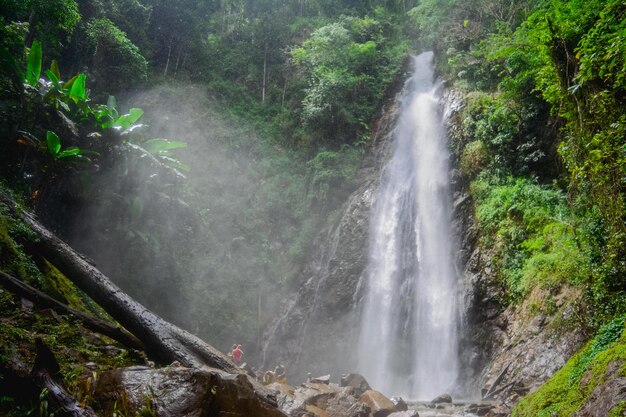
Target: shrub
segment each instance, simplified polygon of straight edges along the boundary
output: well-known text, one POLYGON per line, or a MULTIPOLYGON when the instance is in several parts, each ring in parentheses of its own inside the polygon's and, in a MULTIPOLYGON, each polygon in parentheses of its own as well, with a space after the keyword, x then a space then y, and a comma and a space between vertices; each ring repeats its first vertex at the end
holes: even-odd
POLYGON ((126 36, 123 32, 108 19, 93 19, 88 23, 86 28, 89 45, 92 51, 93 61, 91 66, 94 86, 99 92, 113 94, 129 88, 145 81, 147 77, 147 62, 138 49, 126 36))

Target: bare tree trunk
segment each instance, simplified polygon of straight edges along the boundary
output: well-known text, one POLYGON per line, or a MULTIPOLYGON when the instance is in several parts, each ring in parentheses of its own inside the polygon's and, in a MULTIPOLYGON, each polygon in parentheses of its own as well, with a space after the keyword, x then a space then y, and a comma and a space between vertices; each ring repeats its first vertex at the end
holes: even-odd
POLYGON ((163 77, 166 79, 169 66, 171 54, 173 38, 171 38, 169 43, 168 50, 168 54, 164 71, 163 77))
POLYGON ((264 105, 265 101, 266 84, 267 68, 267 46, 264 51, 263 70, 262 91, 262 102, 264 105))
POLYGON ((285 79, 283 88, 282 92, 281 107, 284 107, 285 97, 287 84, 287 80, 285 79))

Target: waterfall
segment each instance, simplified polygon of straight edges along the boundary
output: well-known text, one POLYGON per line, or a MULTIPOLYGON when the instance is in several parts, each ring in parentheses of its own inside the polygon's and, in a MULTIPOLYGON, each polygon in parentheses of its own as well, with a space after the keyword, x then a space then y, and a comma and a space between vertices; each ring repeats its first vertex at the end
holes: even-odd
POLYGON ((458 374, 458 342, 457 275, 454 263, 450 221, 451 217, 451 201, 449 189, 449 155, 437 86, 433 82, 432 51, 414 57, 414 73, 410 83, 410 91, 404 99, 399 120, 394 132, 394 152, 384 171, 378 195, 371 214, 368 269, 358 352, 358 368, 373 387, 390 395, 401 395, 406 398, 428 400, 439 394, 453 390, 458 374))

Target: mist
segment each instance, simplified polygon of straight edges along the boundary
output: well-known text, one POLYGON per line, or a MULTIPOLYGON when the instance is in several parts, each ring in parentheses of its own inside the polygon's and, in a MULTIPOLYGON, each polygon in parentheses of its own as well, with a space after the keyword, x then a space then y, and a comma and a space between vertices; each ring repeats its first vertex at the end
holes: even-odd
POLYGON ((292 247, 301 237, 302 225, 294 215, 294 205, 304 200, 301 178, 296 172, 283 172, 286 164, 295 163, 276 146, 271 156, 264 155, 258 136, 226 114, 206 88, 198 85, 165 84, 123 99, 123 108, 139 107, 145 110, 146 138, 164 138, 187 142, 188 148, 176 150, 176 157, 191 169, 179 173, 139 158, 117 158, 92 188, 96 191, 71 232, 71 243, 87 255, 125 291, 159 315, 199 336, 225 352, 234 343, 242 343, 248 358, 255 358, 261 331, 275 314, 299 266, 292 247))

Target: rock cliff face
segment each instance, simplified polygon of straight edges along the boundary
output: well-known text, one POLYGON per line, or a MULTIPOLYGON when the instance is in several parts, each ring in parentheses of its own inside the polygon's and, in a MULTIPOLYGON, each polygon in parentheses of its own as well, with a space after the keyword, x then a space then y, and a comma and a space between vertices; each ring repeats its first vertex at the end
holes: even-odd
MULTIPOLYGON (((472 398, 514 399, 538 386, 563 365, 586 339, 579 327, 573 323, 575 310, 572 302, 578 297, 572 290, 566 289, 556 296, 556 304, 549 313, 532 312, 532 299, 513 307, 502 305, 499 300, 505 299, 503 291, 496 278, 491 262, 493 255, 488 248, 481 247, 473 213, 474 205, 468 190, 469 182, 455 166, 464 141, 470 140, 460 130, 460 114, 463 104, 461 93, 446 90, 443 98, 447 109, 446 120, 452 154, 451 187, 453 194, 453 229, 457 242, 457 263, 460 279, 462 325, 459 331, 461 335, 460 357, 462 366, 457 395, 472 398)), ((359 174, 360 186, 348 199, 338 224, 318 239, 317 251, 303 273, 304 281, 297 294, 284 308, 282 315, 266 333, 263 355, 265 369, 281 363, 285 364, 289 376, 299 383, 309 372, 314 376, 331 373, 336 380, 341 374, 355 371, 360 321, 359 302, 362 296, 362 280, 366 274, 369 237, 369 214, 379 186, 382 169, 389 157, 393 130, 400 101, 400 93, 387 101, 370 142, 371 146, 359 174)))
POLYGON ((265 345, 263 351, 263 368, 270 368, 280 363, 284 364, 291 379, 302 380, 310 373, 314 376, 330 373, 336 377, 355 369, 355 346, 358 341, 359 313, 356 307, 362 295, 361 282, 366 272, 369 231, 369 214, 378 185, 382 166, 387 159, 391 142, 390 137, 396 120, 400 97, 398 93, 388 99, 374 128, 369 150, 358 175, 361 183, 345 203, 339 222, 321 235, 316 242, 317 251, 302 273, 304 281, 297 294, 286 305, 281 316, 265 334, 265 345))

